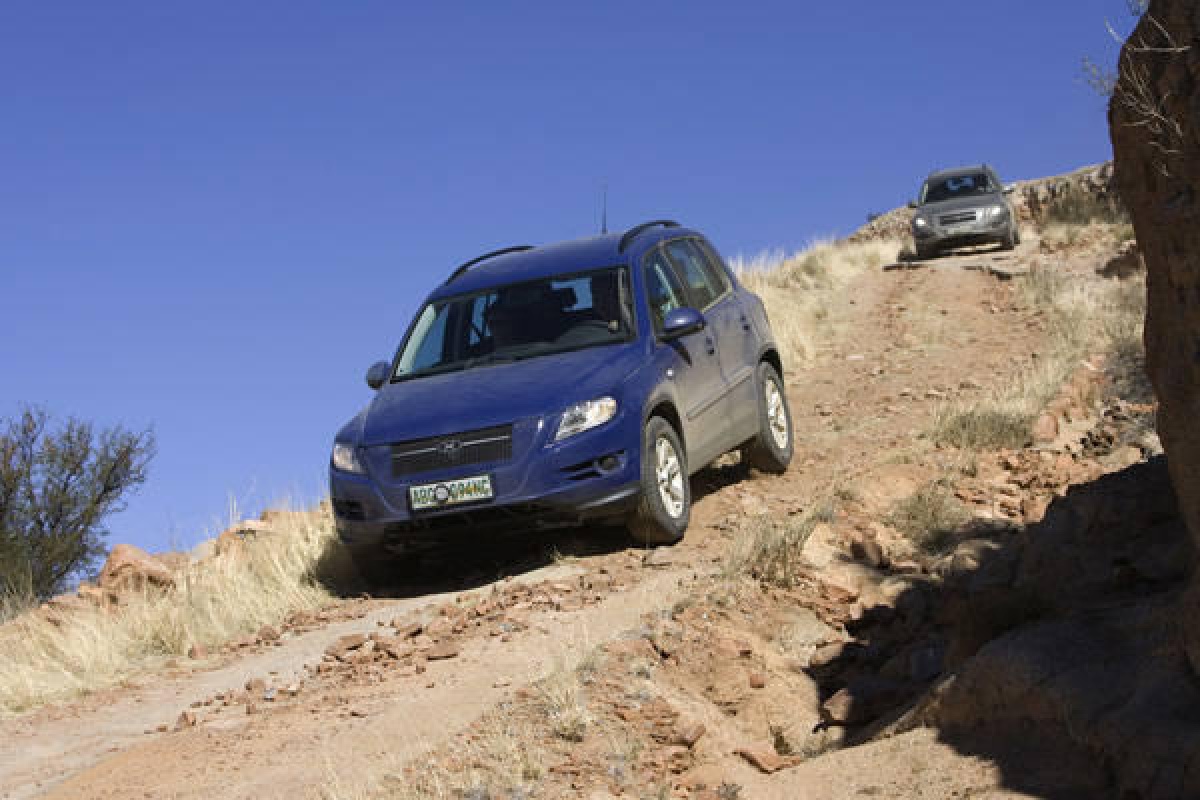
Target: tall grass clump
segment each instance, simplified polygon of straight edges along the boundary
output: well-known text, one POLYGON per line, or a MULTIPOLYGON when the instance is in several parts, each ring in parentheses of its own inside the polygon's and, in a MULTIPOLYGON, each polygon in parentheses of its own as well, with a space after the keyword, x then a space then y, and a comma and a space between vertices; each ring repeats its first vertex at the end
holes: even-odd
POLYGON ((787 588, 796 584, 802 564, 801 554, 809 538, 819 523, 832 521, 834 515, 833 504, 825 504, 806 514, 793 517, 755 516, 748 519, 742 527, 738 544, 727 555, 722 571, 725 579, 734 579, 747 575, 767 585, 787 588))
POLYGON ((1076 188, 1068 188, 1048 203, 1044 214, 1043 225, 1051 225, 1055 224, 1079 227, 1100 223, 1105 224, 1118 224, 1130 222, 1128 212, 1115 198, 1076 188))
POLYGON ((55 614, 36 611, 20 615, 0 628, 0 712, 14 713, 116 684, 170 657, 184 655, 193 644, 212 648, 268 624, 277 625, 292 612, 317 608, 332 600, 326 584, 340 577, 340 552, 329 511, 289 515, 276 533, 260 535, 230 552, 190 564, 177 573, 174 588, 124 592, 117 609, 81 609, 55 614))
POLYGON ((760 296, 764 301, 785 365, 800 365, 815 353, 818 324, 825 315, 833 294, 857 275, 869 269, 877 269, 895 260, 901 244, 898 240, 882 239, 868 242, 819 241, 791 255, 779 250, 764 252, 749 258, 732 258, 731 265, 743 285, 760 296))
POLYGON ((888 524, 905 534, 927 552, 935 554, 944 550, 954 533, 961 529, 971 518, 965 506, 944 486, 937 482, 930 482, 896 503, 885 519, 888 524))

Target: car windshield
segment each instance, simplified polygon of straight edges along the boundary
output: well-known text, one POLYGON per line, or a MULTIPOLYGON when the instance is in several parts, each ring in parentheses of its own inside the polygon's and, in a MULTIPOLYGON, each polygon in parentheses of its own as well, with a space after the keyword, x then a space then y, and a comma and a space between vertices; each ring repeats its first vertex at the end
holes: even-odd
POLYGON ((935 203, 957 198, 989 193, 995 191, 986 173, 973 173, 952 176, 933 181, 926 182, 922 188, 921 204, 935 203))
POLYGON ((627 270, 614 267, 524 282, 430 302, 420 312, 403 347, 392 378, 398 380, 551 354, 630 340, 633 334, 633 312, 627 270))

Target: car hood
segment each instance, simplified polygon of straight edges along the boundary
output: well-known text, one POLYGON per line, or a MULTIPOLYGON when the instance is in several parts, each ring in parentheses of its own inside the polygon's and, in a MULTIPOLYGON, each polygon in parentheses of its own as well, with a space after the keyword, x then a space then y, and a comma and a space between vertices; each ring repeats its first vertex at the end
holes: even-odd
POLYGON ((484 428, 559 412, 571 404, 614 392, 634 371, 640 362, 637 343, 593 347, 591 348, 386 384, 357 421, 361 424, 359 443, 371 446, 484 428))
POLYGON ((950 199, 934 203, 926 204, 918 207, 917 213, 931 216, 960 211, 972 210, 997 205, 1005 205, 1004 196, 997 193, 978 195, 950 199))

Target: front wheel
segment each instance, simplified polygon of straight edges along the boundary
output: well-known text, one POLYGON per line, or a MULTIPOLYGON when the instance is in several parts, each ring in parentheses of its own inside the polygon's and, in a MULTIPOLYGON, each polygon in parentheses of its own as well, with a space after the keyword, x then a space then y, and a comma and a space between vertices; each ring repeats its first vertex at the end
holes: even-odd
POLYGON ((1009 251, 1014 250, 1019 239, 1018 234, 1014 224, 1005 234, 1001 242, 1001 249, 1005 251, 1009 251))
POLYGON ((758 365, 756 377, 759 412, 759 431, 743 451, 750 465, 765 472, 778 474, 785 471, 790 463, 794 448, 792 422, 782 381, 773 366, 765 361, 758 365))
POLYGON ((628 527, 631 536, 640 543, 649 545, 672 544, 682 539, 690 517, 691 494, 685 454, 677 433, 670 423, 660 417, 651 417, 643 430, 641 454, 641 497, 638 507, 629 520, 628 527))

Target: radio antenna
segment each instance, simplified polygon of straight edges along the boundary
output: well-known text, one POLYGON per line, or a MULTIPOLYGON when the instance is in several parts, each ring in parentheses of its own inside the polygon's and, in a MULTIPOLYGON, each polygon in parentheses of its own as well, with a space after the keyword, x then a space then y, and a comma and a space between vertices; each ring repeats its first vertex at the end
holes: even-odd
POLYGON ((602 219, 601 234, 608 234, 607 225, 607 183, 605 182, 602 189, 602 219))

